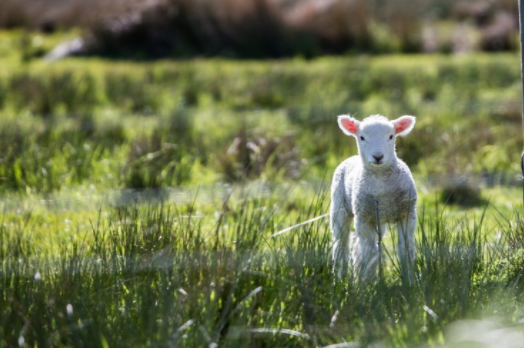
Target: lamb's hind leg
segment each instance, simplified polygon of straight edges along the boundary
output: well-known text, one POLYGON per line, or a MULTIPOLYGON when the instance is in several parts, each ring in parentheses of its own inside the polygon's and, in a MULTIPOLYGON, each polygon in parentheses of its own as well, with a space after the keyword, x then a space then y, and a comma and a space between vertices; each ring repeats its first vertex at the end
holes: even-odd
POLYGON ((341 278, 347 276, 350 259, 350 245, 349 241, 351 220, 352 222, 352 216, 345 206, 343 199, 338 200, 336 197, 333 197, 330 209, 330 221, 333 244, 333 269, 340 279, 341 278))
POLYGON ((415 255, 415 240, 414 236, 416 227, 416 210, 412 209, 409 213, 401 218, 397 223, 398 237, 397 250, 399 258, 400 268, 403 275, 408 277, 411 281, 413 278, 415 255))

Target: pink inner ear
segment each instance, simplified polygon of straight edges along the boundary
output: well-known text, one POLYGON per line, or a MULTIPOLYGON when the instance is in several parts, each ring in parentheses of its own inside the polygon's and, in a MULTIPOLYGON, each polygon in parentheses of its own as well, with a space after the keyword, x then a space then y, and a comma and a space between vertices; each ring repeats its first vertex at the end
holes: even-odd
POLYGON ((407 129, 411 124, 412 123, 408 120, 401 120, 395 124, 395 132, 398 133, 399 133, 407 129))
POLYGON ((341 122, 344 128, 351 133, 356 134, 357 132, 357 128, 356 124, 352 121, 347 119, 342 119, 342 121, 341 122))

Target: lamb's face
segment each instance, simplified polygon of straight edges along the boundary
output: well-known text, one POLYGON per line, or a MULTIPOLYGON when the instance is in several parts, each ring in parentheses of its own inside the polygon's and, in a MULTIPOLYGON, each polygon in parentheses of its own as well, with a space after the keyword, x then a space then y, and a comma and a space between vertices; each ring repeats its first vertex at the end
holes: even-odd
POLYGON ((376 115, 368 117, 361 122, 347 115, 341 115, 338 119, 339 125, 343 132, 356 138, 360 156, 362 158, 364 165, 376 168, 388 166, 396 158, 395 149, 395 140, 396 136, 403 136, 409 134, 415 123, 415 118, 412 116, 403 116, 396 120, 390 121, 385 117, 376 115))
POLYGON ((364 162, 364 164, 378 167, 390 164, 395 155, 395 144, 394 127, 389 121, 383 122, 375 122, 377 121, 365 122, 370 119, 368 118, 361 123, 356 137, 360 156, 364 162))

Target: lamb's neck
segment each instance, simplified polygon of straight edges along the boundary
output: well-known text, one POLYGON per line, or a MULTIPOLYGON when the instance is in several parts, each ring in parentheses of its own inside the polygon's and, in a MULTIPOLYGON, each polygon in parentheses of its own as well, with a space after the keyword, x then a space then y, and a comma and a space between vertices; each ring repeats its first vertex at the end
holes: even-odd
POLYGON ((389 164, 380 166, 366 165, 363 166, 363 174, 367 176, 377 176, 382 177, 387 176, 396 172, 396 170, 399 166, 398 161, 396 155, 391 161, 389 164))

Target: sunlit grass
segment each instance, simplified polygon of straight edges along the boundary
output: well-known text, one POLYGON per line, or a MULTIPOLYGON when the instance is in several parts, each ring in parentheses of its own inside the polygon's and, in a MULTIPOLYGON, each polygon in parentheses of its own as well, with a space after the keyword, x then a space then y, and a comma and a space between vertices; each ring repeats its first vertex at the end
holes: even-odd
MULTIPOLYGON (((235 196, 212 205, 188 202, 184 204, 133 204, 116 208, 103 208, 86 229, 69 233, 69 240, 58 237, 52 253, 42 252, 44 243, 34 239, 32 228, 39 223, 38 214, 28 218, 26 224, 3 223, 0 237, 2 302, 2 343, 9 346, 18 343, 22 337, 27 345, 51 341, 63 346, 102 345, 106 341, 111 346, 149 346, 168 345, 191 346, 214 343, 224 346, 312 345, 323 346, 350 341, 358 347, 376 343, 380 346, 418 346, 427 342, 453 342, 455 335, 446 341, 446 326, 462 318, 500 317, 504 325, 518 325, 522 317, 518 310, 521 296, 522 224, 516 215, 513 225, 501 221, 504 237, 489 243, 482 218, 468 217, 459 221, 433 206, 421 214, 417 236, 417 279, 411 284, 400 275, 394 249, 390 244, 396 235, 389 235, 385 241, 384 278, 368 283, 359 283, 353 279, 337 280, 331 271, 331 240, 327 221, 320 220, 271 238, 275 231, 324 213, 325 195, 312 194, 309 203, 295 205, 289 213, 286 205, 300 202, 295 195, 238 192, 235 196), (23 330, 28 320, 32 324, 23 330)), ((67 215, 75 219, 75 213, 57 214, 61 218, 67 215)))

